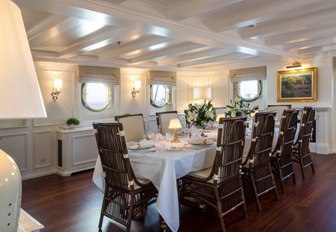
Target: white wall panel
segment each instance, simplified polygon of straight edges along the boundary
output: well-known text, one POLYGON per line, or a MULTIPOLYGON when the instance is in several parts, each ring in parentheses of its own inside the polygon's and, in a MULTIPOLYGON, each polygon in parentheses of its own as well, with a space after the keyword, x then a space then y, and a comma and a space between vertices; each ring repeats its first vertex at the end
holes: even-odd
POLYGON ((33 160, 34 158, 33 164, 35 169, 49 167, 51 167, 53 162, 53 135, 52 131, 36 131, 38 132, 33 132, 33 138, 34 142, 33 151, 33 160))

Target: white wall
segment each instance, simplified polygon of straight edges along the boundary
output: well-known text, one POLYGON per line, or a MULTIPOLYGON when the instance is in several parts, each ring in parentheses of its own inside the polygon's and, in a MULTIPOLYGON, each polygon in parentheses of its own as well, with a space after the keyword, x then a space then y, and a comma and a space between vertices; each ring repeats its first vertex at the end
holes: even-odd
MULTIPOLYGON (((151 108, 149 102, 149 70, 125 68, 121 68, 121 82, 116 93, 115 108, 108 113, 86 114, 81 110, 80 99, 80 85, 77 80, 76 75, 77 65, 37 62, 36 67, 43 98, 46 107, 48 118, 44 119, 24 120, 8 120, 0 121, 0 147, 10 153, 18 163, 21 169, 23 178, 29 178, 56 172, 57 142, 56 130, 65 125, 66 118, 77 117, 81 120, 81 126, 91 126, 93 121, 102 119, 112 121, 115 114, 136 113, 142 113, 146 115, 155 113, 155 108, 151 108), (58 100, 54 102, 50 96, 54 78, 63 79, 63 88, 58 100), (131 94, 134 80, 141 80, 142 88, 133 100, 131 94)), ((321 139, 314 149, 326 153, 336 152, 336 133, 334 129, 336 125, 335 117, 336 112, 332 107, 336 108, 336 98, 334 91, 336 84, 334 80, 336 71, 336 64, 332 64, 335 53, 302 62, 308 66, 318 67, 318 101, 310 104, 320 107, 316 116, 321 119, 318 128, 318 135, 321 139)), ((207 86, 212 88, 212 95, 214 106, 219 107, 226 106, 233 95, 233 88, 228 76, 228 70, 192 72, 177 71, 176 100, 174 109, 168 109, 182 112, 186 109, 189 103, 193 102, 193 86, 207 86)), ((267 78, 264 82, 263 98, 260 104, 260 108, 264 108, 269 104, 277 104, 276 82, 278 70, 283 70, 287 63, 279 62, 267 63, 267 78)), ((311 103, 292 103, 293 107, 300 107, 311 103)))

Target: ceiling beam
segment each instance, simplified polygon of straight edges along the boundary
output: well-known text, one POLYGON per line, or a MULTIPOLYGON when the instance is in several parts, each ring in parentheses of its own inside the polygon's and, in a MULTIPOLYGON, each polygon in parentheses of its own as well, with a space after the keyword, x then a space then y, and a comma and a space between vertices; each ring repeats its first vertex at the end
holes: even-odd
POLYGON ((33 37, 29 39, 29 43, 31 47, 35 47, 55 37, 59 36, 63 33, 72 29, 80 25, 82 20, 74 18, 68 18, 64 20, 59 24, 55 25, 54 26, 43 31, 41 31, 33 37))
POLYGON ((311 4, 322 2, 327 0, 297 0, 293 1, 285 0, 280 0, 276 1, 270 1, 262 6, 258 6, 254 8, 249 8, 238 13, 233 11, 232 14, 223 16, 220 12, 214 14, 209 17, 203 21, 211 28, 215 30, 220 31, 228 30, 234 28, 246 27, 252 24, 258 23, 278 17, 281 14, 285 14, 289 11, 292 11, 294 14, 293 10, 311 4))
POLYGON ((31 40, 38 36, 45 31, 59 24, 65 20, 67 19, 67 17, 58 15, 51 15, 46 18, 40 21, 35 25, 31 28, 28 28, 27 30, 27 34, 28 40, 31 40))
POLYGON ((122 44, 112 51, 107 51, 100 54, 99 57, 102 60, 107 60, 113 58, 115 58, 127 53, 152 46, 166 42, 171 41, 169 38, 150 35, 131 42, 122 44))
POLYGON ((278 34, 286 32, 297 31, 311 28, 311 25, 315 25, 318 22, 334 22, 336 19, 336 15, 334 9, 333 9, 313 15, 309 15, 309 17, 305 16, 294 18, 290 18, 277 22, 261 24, 258 25, 252 29, 248 28, 241 29, 240 34, 243 38, 247 38, 259 36, 270 35, 278 34))
POLYGON ((180 38, 180 39, 195 43, 203 44, 212 47, 221 47, 226 46, 229 44, 235 46, 241 46, 267 53, 275 55, 296 57, 296 53, 286 52, 279 48, 270 47, 257 43, 226 34, 214 32, 208 29, 201 28, 183 23, 170 20, 133 9, 128 8, 120 5, 115 5, 100 1, 89 0, 85 1, 77 0, 55 0, 47 4, 46 5, 44 0, 32 0, 28 1, 22 0, 15 0, 18 4, 18 5, 41 10, 56 14, 61 14, 73 17, 77 17, 96 22, 112 25, 124 26, 133 29, 133 28, 140 29, 149 34, 155 34, 161 36, 180 38))
POLYGON ((187 0, 173 6, 167 9, 167 17, 175 20, 179 20, 200 15, 216 9, 230 5, 239 2, 243 1, 241 0, 206 0, 207 1, 201 0, 187 0))
POLYGON ((321 38, 313 40, 309 40, 301 42, 286 44, 283 46, 285 50, 301 50, 305 48, 316 47, 318 47, 331 44, 336 42, 335 36, 332 37, 322 38, 321 38))
POLYGON ((307 41, 307 40, 316 38, 321 37, 322 34, 325 37, 334 36, 336 33, 336 27, 335 25, 331 25, 327 27, 320 28, 320 25, 315 25, 317 26, 311 28, 298 31, 290 32, 272 36, 266 37, 265 42, 266 45, 271 46, 279 45, 288 44, 296 42, 307 41))
POLYGON ((194 61, 179 63, 178 66, 179 67, 181 68, 186 67, 201 65, 211 63, 222 61, 226 61, 238 59, 243 59, 248 58, 253 56, 241 53, 232 53, 230 54, 229 54, 221 56, 217 56, 194 61))
POLYGON ((187 51, 191 51, 195 49, 198 49, 204 46, 200 44, 190 43, 188 43, 184 42, 186 43, 181 43, 171 47, 169 47, 153 52, 130 59, 130 63, 142 62, 152 60, 154 59, 158 59, 162 57, 166 57, 172 55, 177 55, 183 53, 187 51))
POLYGON ((208 58, 210 57, 222 55, 227 54, 229 54, 233 52, 232 48, 230 49, 222 49, 210 48, 206 47, 206 50, 184 54, 171 58, 163 59, 158 62, 158 66, 167 66, 173 64, 189 61, 195 60, 208 58))
POLYGON ((66 49, 60 52, 59 56, 62 58, 67 58, 75 56, 83 52, 88 52, 93 50, 98 49, 113 43, 117 42, 122 38, 129 36, 137 32, 131 32, 125 28, 113 28, 111 29, 105 30, 99 33, 95 33, 85 37, 85 38, 78 41, 70 46, 66 49))

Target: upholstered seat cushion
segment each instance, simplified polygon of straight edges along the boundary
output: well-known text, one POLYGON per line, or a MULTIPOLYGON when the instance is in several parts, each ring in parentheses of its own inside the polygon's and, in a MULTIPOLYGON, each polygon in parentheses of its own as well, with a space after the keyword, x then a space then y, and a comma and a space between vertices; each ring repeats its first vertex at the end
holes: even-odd
POLYGON ((164 114, 160 114, 158 117, 160 126, 159 130, 160 128, 160 133, 164 135, 165 135, 168 130, 169 124, 171 119, 177 118, 177 113, 166 113, 164 114))
POLYGON ((119 118, 118 121, 123 124, 123 129, 125 133, 126 140, 127 142, 132 141, 139 141, 146 137, 146 133, 145 133, 143 117, 140 115, 131 115, 133 116, 123 117, 119 118))

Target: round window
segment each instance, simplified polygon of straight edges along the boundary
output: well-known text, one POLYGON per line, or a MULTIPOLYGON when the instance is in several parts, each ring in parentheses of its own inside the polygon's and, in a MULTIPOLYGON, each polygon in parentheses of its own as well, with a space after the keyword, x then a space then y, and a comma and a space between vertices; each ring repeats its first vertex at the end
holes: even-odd
POLYGON ((162 107, 169 103, 170 99, 170 90, 168 86, 159 84, 155 84, 150 86, 150 103, 155 107, 161 108, 162 107))
POLYGON ((239 97, 243 100, 248 102, 253 101, 259 98, 261 94, 262 85, 260 80, 251 80, 247 81, 241 81, 237 83, 237 93, 239 97))
POLYGON ((111 89, 106 84, 102 83, 85 83, 83 84, 82 85, 82 103, 84 107, 91 111, 93 111, 97 112, 102 111, 110 107, 111 105, 111 89))

